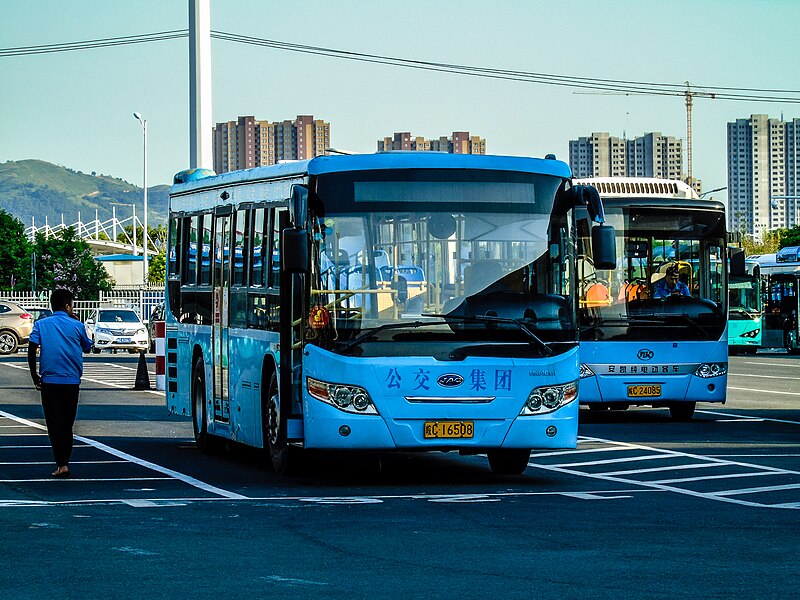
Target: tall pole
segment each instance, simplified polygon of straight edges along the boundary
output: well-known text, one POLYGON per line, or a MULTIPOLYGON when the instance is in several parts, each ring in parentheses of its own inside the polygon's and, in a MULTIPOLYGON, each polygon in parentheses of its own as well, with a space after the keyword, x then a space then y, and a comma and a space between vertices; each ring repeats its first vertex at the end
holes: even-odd
POLYGON ((143 135, 143 199, 144 211, 143 234, 143 283, 147 284, 148 276, 148 243, 149 239, 148 232, 148 200, 147 177, 147 122, 144 118, 141 113, 133 112, 134 117, 141 123, 143 135))
POLYGON ((133 254, 137 256, 137 230, 135 204, 132 204, 132 221, 133 227, 132 225, 133 233, 133 254))
POLYGON ((190 132, 190 168, 213 168, 212 137, 213 124, 212 120, 210 11, 210 0, 188 0, 189 8, 189 50, 190 132))
POLYGON ((692 101, 693 95, 688 80, 686 86, 685 98, 686 104, 687 132, 687 183, 692 187, 692 106, 692 101))

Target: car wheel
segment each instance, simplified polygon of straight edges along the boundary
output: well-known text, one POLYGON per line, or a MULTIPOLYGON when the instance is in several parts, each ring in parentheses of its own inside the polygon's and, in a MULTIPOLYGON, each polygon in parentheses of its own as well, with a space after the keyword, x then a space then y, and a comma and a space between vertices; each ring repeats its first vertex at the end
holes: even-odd
POLYGON ((14 353, 17 350, 19 343, 17 336, 11 331, 0 332, 0 354, 6 355, 14 353))
POLYGON ((487 454, 489 465, 493 473, 497 474, 514 475, 522 474, 527 468, 530 457, 530 449, 500 449, 496 450, 488 451, 487 454))

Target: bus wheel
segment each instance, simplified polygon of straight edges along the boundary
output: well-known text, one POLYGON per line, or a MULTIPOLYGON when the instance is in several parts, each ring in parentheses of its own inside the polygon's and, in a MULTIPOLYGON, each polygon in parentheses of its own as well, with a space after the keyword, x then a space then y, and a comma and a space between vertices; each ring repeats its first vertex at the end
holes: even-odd
POLYGON ((530 456, 530 449, 500 449, 487 452, 488 461, 492 472, 496 474, 515 475, 521 474, 526 470, 530 456))
POLYGON ((296 471, 299 463, 299 449, 289 446, 285 441, 285 437, 280 430, 280 404, 277 378, 274 373, 270 380, 266 401, 263 406, 262 424, 263 422, 265 445, 274 471, 280 475, 290 475, 296 471))
POLYGON ((678 402, 669 404, 670 416, 676 421, 690 421, 695 411, 696 402, 678 402))
POLYGON ((788 354, 793 355, 800 353, 800 348, 797 348, 796 341, 796 333, 792 330, 786 330, 784 333, 784 346, 786 349, 788 354))
POLYGON ((199 359, 195 364, 192 377, 192 417, 194 436, 197 447, 202 453, 208 453, 213 449, 213 445, 211 437, 207 430, 206 388, 205 381, 205 372, 203 359, 199 359))

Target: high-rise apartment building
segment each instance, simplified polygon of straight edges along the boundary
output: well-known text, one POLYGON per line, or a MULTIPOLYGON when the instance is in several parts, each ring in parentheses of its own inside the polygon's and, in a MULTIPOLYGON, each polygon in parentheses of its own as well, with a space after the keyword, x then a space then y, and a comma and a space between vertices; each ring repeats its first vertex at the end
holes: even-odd
POLYGON ((728 167, 729 228, 761 237, 765 231, 800 225, 800 203, 798 187, 800 172, 800 119, 786 121, 759 114, 727 123, 728 167))
POLYGON ((273 164, 281 160, 297 160, 308 159, 324 154, 326 148, 330 147, 330 124, 321 120, 315 120, 311 115, 298 115, 296 119, 277 122, 260 121, 251 116, 241 116, 235 121, 217 123, 214 132, 214 170, 219 173, 273 164))
POLYGON ((411 151, 438 151, 459 154, 486 154, 486 140, 477 136, 470 136, 469 132, 453 132, 451 137, 442 136, 436 139, 428 139, 418 136, 414 136, 409 132, 396 132, 393 136, 384 138, 376 143, 378 151, 402 150, 411 151))
POLYGON ((582 178, 627 176, 632 177, 651 177, 669 179, 684 179, 682 156, 682 141, 678 138, 663 135, 659 132, 652 132, 633 139, 627 139, 611 136, 606 131, 569 141, 569 162, 574 176, 582 178))

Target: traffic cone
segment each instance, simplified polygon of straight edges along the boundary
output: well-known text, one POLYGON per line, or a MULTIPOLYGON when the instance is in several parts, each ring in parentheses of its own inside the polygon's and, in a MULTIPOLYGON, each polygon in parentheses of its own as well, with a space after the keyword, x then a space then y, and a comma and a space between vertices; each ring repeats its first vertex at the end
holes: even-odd
POLYGON ((134 390, 150 390, 151 388, 144 350, 140 352, 134 388, 134 390))

